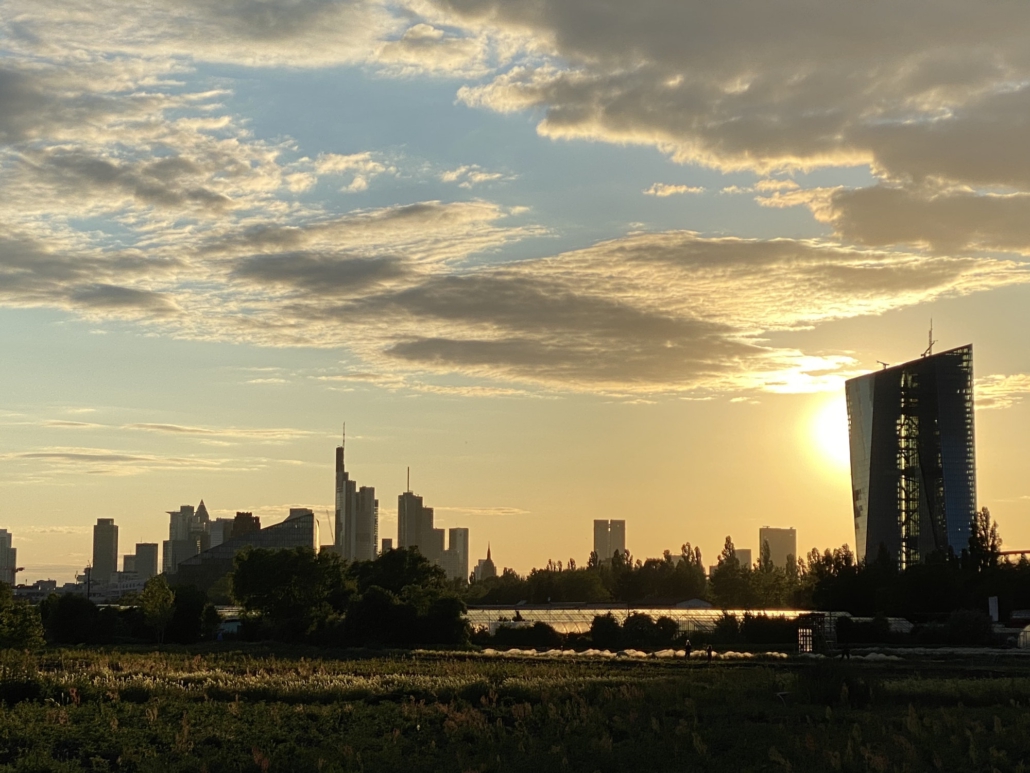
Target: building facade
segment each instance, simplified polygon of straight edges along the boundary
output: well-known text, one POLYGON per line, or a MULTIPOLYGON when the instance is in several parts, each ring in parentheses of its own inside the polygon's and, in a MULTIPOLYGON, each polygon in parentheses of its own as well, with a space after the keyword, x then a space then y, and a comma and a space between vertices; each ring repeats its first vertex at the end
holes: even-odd
POLYGON ((93 545, 91 578, 95 584, 104 585, 112 581, 118 568, 118 527, 112 518, 99 518, 93 530, 93 545))
POLYGON ((434 509, 424 505, 423 498, 408 490, 398 496, 398 533, 397 548, 418 548, 422 555, 434 562, 439 563, 443 555, 445 534, 443 530, 434 528, 434 509))
POLYGON ((617 552, 625 556, 626 550, 626 520, 593 520, 593 539, 594 545, 593 550, 600 562, 610 561, 617 552))
POLYGON ((17 557, 17 549, 13 547, 13 535, 5 529, 0 529, 0 582, 13 586, 16 584, 17 557))
POLYGON ((846 382, 855 530, 858 557, 872 562, 884 551, 901 569, 922 562, 933 552, 952 550, 959 554, 967 545, 976 504, 972 345, 968 345, 857 377, 846 382))
POLYGON ((449 528, 448 533, 448 547, 443 553, 441 564, 450 579, 459 579, 467 582, 469 578, 469 528, 449 528))
POLYGON ((158 574, 158 551, 159 547, 157 543, 137 543, 135 547, 135 559, 134 564, 137 577, 144 582, 158 574))
POLYGON ((797 560, 797 541, 796 530, 792 528, 761 527, 759 531, 759 543, 760 557, 767 549, 771 565, 785 569, 789 560, 797 560))
POLYGON ((345 467, 345 446, 341 444, 336 450, 335 523, 335 533, 334 542, 337 552, 347 561, 373 561, 377 555, 379 506, 374 487, 357 487, 357 482, 351 479, 345 467))

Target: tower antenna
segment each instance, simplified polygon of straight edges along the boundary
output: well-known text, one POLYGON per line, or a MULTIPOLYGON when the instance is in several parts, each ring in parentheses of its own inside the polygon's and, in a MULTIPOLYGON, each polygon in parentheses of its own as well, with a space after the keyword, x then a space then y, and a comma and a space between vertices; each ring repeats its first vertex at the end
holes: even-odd
POLYGON ((407 478, 406 491, 409 492, 411 491, 410 486, 410 466, 408 466, 407 469, 407 478))
POLYGON ((933 335, 933 321, 931 317, 930 324, 928 340, 928 347, 921 357, 931 356, 932 354, 933 346, 938 342, 934 340, 933 335))

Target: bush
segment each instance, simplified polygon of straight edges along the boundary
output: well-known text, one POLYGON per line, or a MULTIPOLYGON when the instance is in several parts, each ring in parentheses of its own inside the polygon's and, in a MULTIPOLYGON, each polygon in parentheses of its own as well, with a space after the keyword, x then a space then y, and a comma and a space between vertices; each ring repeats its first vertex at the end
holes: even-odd
POLYGON ((564 637, 553 628, 545 623, 538 621, 531 626, 515 626, 503 625, 496 630, 491 643, 501 646, 554 649, 562 647, 564 643, 564 637))

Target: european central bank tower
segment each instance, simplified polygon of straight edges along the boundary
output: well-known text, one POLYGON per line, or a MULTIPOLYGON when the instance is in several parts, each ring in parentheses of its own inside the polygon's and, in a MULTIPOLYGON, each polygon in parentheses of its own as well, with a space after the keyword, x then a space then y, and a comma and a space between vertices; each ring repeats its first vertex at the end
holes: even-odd
POLYGON ((857 555, 869 562, 875 561, 883 547, 901 569, 924 561, 932 552, 953 550, 957 554, 967 547, 971 523, 976 507, 972 348, 971 344, 858 377, 845 382, 849 422, 852 483, 857 555))

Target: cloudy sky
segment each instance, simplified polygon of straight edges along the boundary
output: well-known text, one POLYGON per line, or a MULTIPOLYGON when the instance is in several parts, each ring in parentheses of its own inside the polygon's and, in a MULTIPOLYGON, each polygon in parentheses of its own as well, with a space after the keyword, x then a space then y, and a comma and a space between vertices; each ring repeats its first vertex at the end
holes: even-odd
POLYGON ((972 342, 976 356, 979 500, 994 512, 1009 547, 1030 547, 1030 487, 1025 472, 1030 410, 1030 348, 1027 344, 1030 236, 1030 6, 1020 0, 900 0, 876 4, 823 0, 637 0, 63 0, 0 0, 0 526, 14 532, 25 579, 68 578, 89 559, 91 526, 99 516, 117 518, 123 546, 167 538, 167 510, 204 499, 215 516, 250 509, 272 524, 291 506, 332 507, 333 449, 346 420, 349 469, 380 495, 382 536, 396 536, 396 499, 411 465, 413 489, 436 507, 439 525, 471 527, 473 552, 524 571, 551 558, 586 560, 594 517, 626 518, 629 549, 640 558, 692 541, 713 562, 726 534, 755 549, 759 525, 793 525, 804 550, 853 542, 842 389, 844 378, 920 355, 932 316, 939 350, 972 342))

